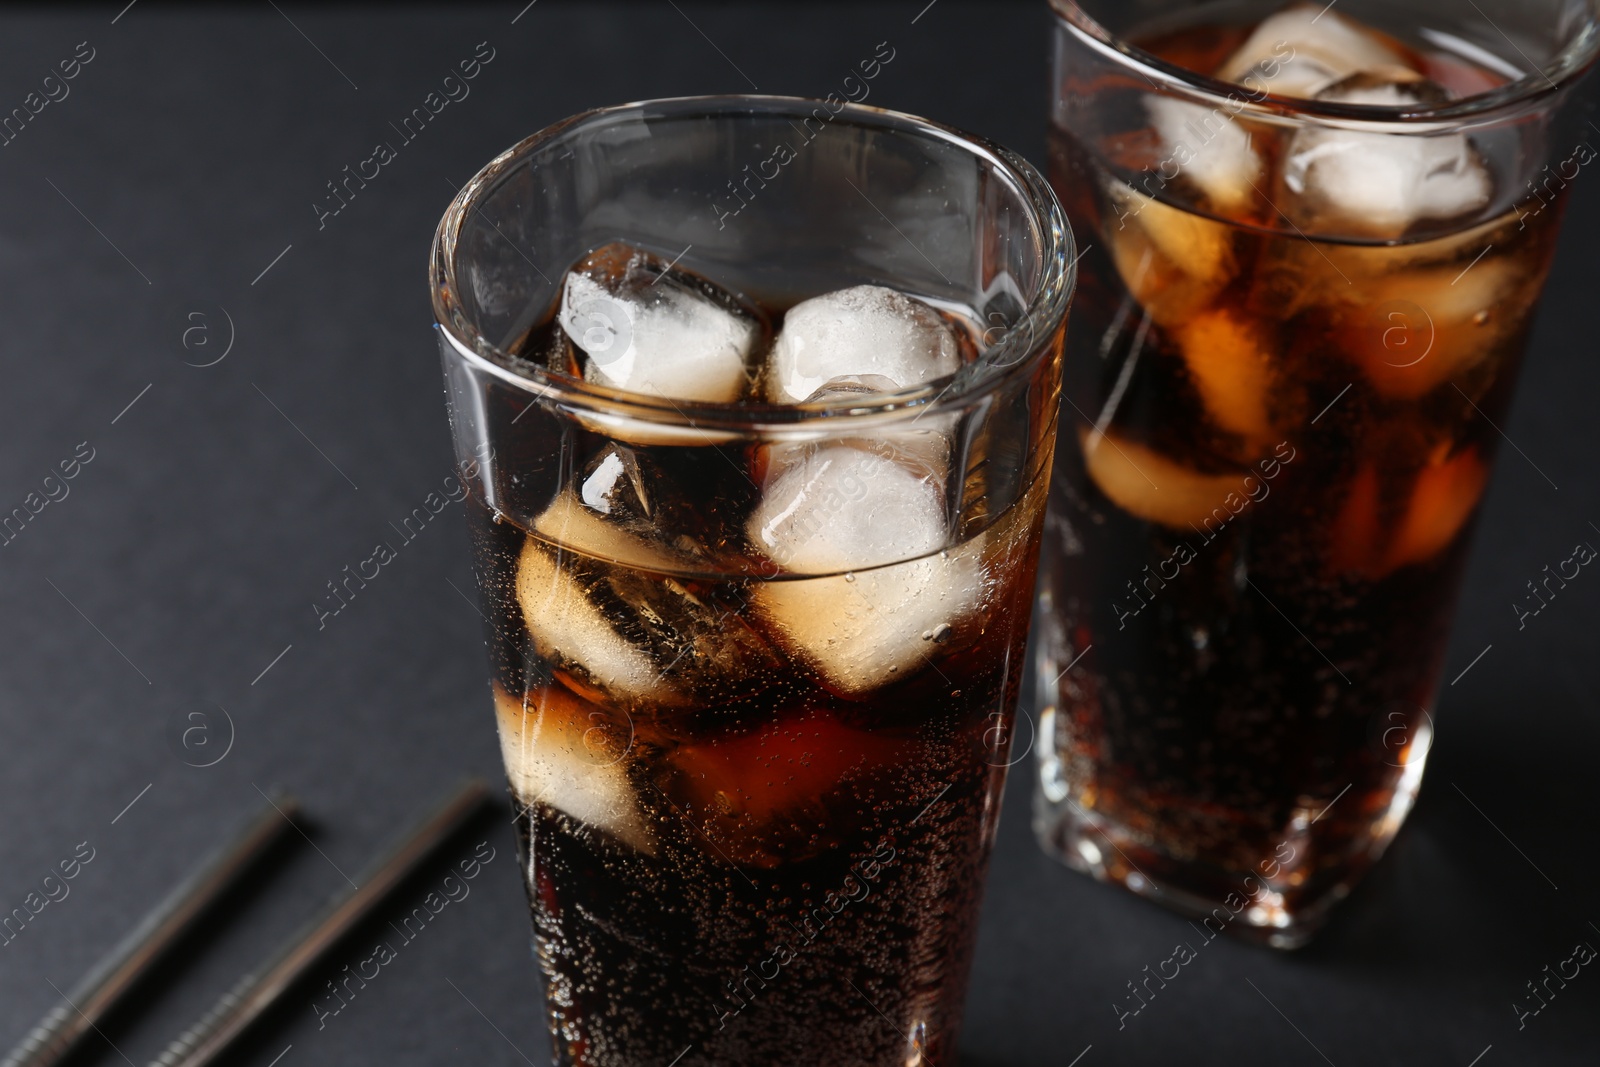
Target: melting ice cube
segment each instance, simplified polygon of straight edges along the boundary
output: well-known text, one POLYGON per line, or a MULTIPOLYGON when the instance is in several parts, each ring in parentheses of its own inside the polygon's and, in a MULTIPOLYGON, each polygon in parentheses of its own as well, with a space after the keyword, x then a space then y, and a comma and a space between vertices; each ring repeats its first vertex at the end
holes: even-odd
POLYGON ((910 676, 970 621, 979 604, 984 582, 984 571, 977 557, 964 552, 954 552, 852 574, 761 584, 754 595, 756 606, 770 618, 782 640, 812 664, 834 691, 846 696, 863 696, 882 685, 910 676))
POLYGON ((1116 225, 1107 227, 1106 235, 1119 276, 1140 305, 1157 324, 1170 328, 1187 323, 1192 316, 1212 303, 1239 272, 1239 261, 1235 251, 1236 227, 1159 202, 1113 179, 1109 190, 1117 216, 1116 225))
POLYGON ((1309 98, 1350 74, 1405 66, 1405 58, 1383 37, 1325 7, 1303 3, 1265 19, 1217 73, 1218 78, 1281 96, 1309 98))
POLYGON ((1235 115, 1222 108, 1208 108, 1198 104, 1163 96, 1151 96, 1145 101, 1152 125, 1162 144, 1166 159, 1206 195, 1217 209, 1234 212, 1249 204, 1263 173, 1262 160, 1252 145, 1250 135, 1235 115))
MULTIPOLYGON (((1489 204, 1494 184, 1486 165, 1463 133, 1444 133, 1432 135, 1377 133, 1311 126, 1299 131, 1289 146, 1283 181, 1294 195, 1284 209, 1302 225, 1387 238, 1399 237, 1418 221, 1464 218, 1489 204)), ((1445 99, 1442 88, 1413 76, 1393 79, 1360 73, 1319 92, 1316 99, 1341 103, 1389 107, 1423 106, 1445 99)))
POLYGON ((1252 321, 1220 307, 1196 314, 1172 330, 1192 382, 1214 424, 1257 445, 1266 443, 1273 433, 1273 413, 1269 402, 1274 368, 1271 350, 1252 321))
MULTIPOLYGON (((1408 74, 1404 57, 1385 38, 1317 5, 1297 5, 1266 19, 1217 72, 1217 77, 1243 85, 1254 93, 1264 91, 1279 95, 1311 97, 1349 75, 1362 71, 1408 74)), ((1246 206, 1264 170, 1262 161, 1235 109, 1202 105, 1167 97, 1152 97, 1146 102, 1153 126, 1165 149, 1166 159, 1206 194, 1215 208, 1234 212, 1246 206)))
POLYGON ((793 404, 803 402, 832 381, 849 375, 873 383, 873 388, 884 389, 886 380, 899 390, 954 373, 960 365, 960 346, 955 332, 932 307, 892 289, 864 285, 825 294, 802 302, 787 312, 768 366, 767 393, 772 402, 793 404))
POLYGON ((613 243, 584 258, 566 277, 558 319, 565 334, 583 354, 584 377, 622 390, 691 401, 734 402, 742 396, 748 385, 747 362, 762 333, 760 319, 732 296, 685 272, 673 268, 646 252, 613 243))
POLYGON ((750 539, 762 552, 787 570, 804 574, 840 573, 923 556, 940 548, 946 540, 943 486, 892 460, 861 448, 841 445, 808 448, 797 461, 791 461, 774 479, 747 525, 750 539))
POLYGON ((708 707, 736 698, 782 665, 771 644, 744 619, 744 604, 672 577, 705 565, 705 549, 678 525, 661 479, 648 488, 647 465, 618 445, 600 454, 576 488, 563 491, 537 519, 533 529, 547 544, 528 538, 518 572, 518 596, 534 647, 583 693, 591 686, 605 692, 608 702, 663 721, 692 706, 708 707))
POLYGON ((582 502, 570 489, 561 493, 535 520, 534 529, 545 539, 594 558, 657 571, 669 571, 685 563, 684 557, 633 533, 620 522, 611 521, 582 502))
POLYGON ((856 447, 837 445, 820 447, 778 473, 750 521, 747 535, 767 556, 790 572, 827 576, 760 583, 752 598, 783 642, 815 668, 835 691, 854 696, 913 673, 939 646, 929 635, 945 636, 972 617, 982 592, 985 571, 975 552, 938 552, 948 540, 942 484, 896 461, 856 447))
MULTIPOLYGON (((942 485, 948 473, 953 434, 960 413, 944 412, 928 415, 925 411, 914 418, 903 420, 891 428, 880 428, 860 437, 829 437, 829 443, 845 446, 839 453, 851 465, 870 462, 850 453, 854 448, 898 467, 904 472, 942 485)), ((831 379, 805 399, 808 404, 859 397, 865 399, 898 389, 898 384, 881 375, 844 375, 831 379)), ((819 446, 817 441, 778 441, 763 446, 768 483, 798 464, 814 461, 819 446)), ((842 469, 841 477, 850 485, 853 476, 848 469, 842 469)))
POLYGON ((648 703, 674 703, 681 699, 647 649, 621 635, 567 566, 559 565, 553 551, 529 536, 521 555, 517 576, 517 593, 526 626, 540 655, 559 664, 579 667, 588 681, 613 694, 648 703))
POLYGON ((534 531, 549 541, 597 559, 613 561, 660 572, 683 566, 689 559, 689 555, 662 541, 663 526, 657 522, 649 467, 631 447, 615 444, 606 447, 588 466, 572 487, 565 488, 534 521, 534 531))
POLYGON ((1148 447, 1109 430, 1098 434, 1085 428, 1079 433, 1088 474, 1104 495, 1118 507, 1142 519, 1178 529, 1198 528, 1209 519, 1225 524, 1231 515, 1226 506, 1230 496, 1238 500, 1242 480, 1238 475, 1204 473, 1184 465, 1148 447))
POLYGON ((641 851, 652 854, 655 845, 625 770, 624 758, 632 737, 625 727, 618 738, 611 716, 557 686, 542 687, 521 700, 495 685, 494 692, 503 757, 511 787, 521 804, 543 803, 583 823, 602 830, 641 851))

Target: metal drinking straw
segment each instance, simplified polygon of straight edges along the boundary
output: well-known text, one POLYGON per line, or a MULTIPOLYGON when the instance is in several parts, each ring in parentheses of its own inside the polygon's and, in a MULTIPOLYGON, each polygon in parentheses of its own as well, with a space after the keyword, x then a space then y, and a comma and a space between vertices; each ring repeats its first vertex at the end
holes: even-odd
POLYGON ((242 978, 212 1009, 172 1043, 150 1067, 203 1067, 219 1054, 431 854, 477 813, 489 794, 481 780, 465 782, 450 798, 416 825, 359 877, 358 888, 338 893, 278 954, 242 978))
POLYGON ((272 806, 250 817, 225 843, 209 855, 149 913, 115 948, 102 958, 59 1004, 10 1052, 0 1067, 50 1067, 65 1058, 115 1005, 136 986, 212 905, 292 826, 289 816, 299 808, 295 799, 279 795, 272 806))

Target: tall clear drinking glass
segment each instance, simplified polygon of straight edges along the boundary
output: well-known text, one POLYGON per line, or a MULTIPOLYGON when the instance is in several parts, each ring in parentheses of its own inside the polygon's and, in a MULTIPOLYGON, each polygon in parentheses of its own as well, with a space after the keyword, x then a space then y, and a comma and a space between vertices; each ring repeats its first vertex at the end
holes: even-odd
POLYGON ((492 684, 556 1057, 560 1064, 951 1064, 1020 679, 1056 425, 1061 334, 1072 285, 1070 236, 1050 187, 1027 163, 999 148, 915 118, 831 101, 729 97, 651 102, 587 113, 535 134, 487 166, 449 207, 433 252, 433 298, 491 652, 492 684))
POLYGON ((1595 4, 1586 0, 1345 0, 1338 4, 1055 1, 1052 178, 1087 247, 1081 295, 1064 371, 1064 413, 1046 544, 1037 672, 1044 704, 1035 826, 1044 845, 1071 866, 1280 947, 1301 945, 1395 836, 1420 785, 1450 626, 1474 525, 1557 234, 1566 189, 1595 154, 1586 100, 1597 43, 1595 4))

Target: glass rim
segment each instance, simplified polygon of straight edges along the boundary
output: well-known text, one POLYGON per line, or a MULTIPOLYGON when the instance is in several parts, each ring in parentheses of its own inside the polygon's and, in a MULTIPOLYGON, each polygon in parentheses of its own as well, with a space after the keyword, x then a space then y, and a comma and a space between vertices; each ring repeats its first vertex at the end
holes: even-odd
POLYGON ((440 221, 430 254, 430 290, 436 328, 461 358, 528 393, 612 425, 649 424, 702 437, 708 429, 742 437, 763 427, 792 427, 840 417, 876 421, 949 409, 996 390, 1015 377, 1026 374, 1054 347, 1047 340, 1061 328, 1076 286, 1077 268, 1074 237, 1052 187, 1031 162, 988 139, 910 114, 848 102, 836 111, 820 99, 760 94, 721 94, 653 99, 588 110, 553 123, 502 152, 463 185, 440 221), (972 362, 950 375, 901 390, 792 405, 761 401, 719 402, 681 400, 628 391, 548 371, 517 358, 485 337, 468 319, 457 295, 456 256, 462 226, 499 186, 500 181, 557 138, 582 126, 630 117, 729 118, 763 115, 806 117, 818 106, 829 106, 831 125, 844 124, 921 136, 959 147, 1005 178, 1029 208, 1029 226, 1038 244, 1039 280, 1022 316, 972 362))
POLYGON ((1564 92, 1590 69, 1600 51, 1600 22, 1594 0, 1586 0, 1590 18, 1567 45, 1542 66, 1493 89, 1434 106, 1349 104, 1275 95, 1204 75, 1159 58, 1110 32, 1073 0, 1051 0, 1051 7, 1085 43, 1109 59, 1134 70, 1158 87, 1227 106, 1235 116, 1242 114, 1267 119, 1308 119, 1358 125, 1364 129, 1424 133, 1474 120, 1493 117, 1564 92), (1246 99, 1240 100, 1240 89, 1246 90, 1246 99))

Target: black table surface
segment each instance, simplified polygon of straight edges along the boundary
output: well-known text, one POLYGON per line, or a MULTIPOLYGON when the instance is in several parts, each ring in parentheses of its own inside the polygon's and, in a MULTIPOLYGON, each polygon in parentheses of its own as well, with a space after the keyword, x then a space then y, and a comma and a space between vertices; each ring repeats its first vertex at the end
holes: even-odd
MULTIPOLYGON (((19 907, 61 861, 94 851, 68 889, 0 948, 0 1044, 18 1038, 162 893, 275 785, 297 793, 309 813, 310 843, 295 837, 138 1001, 105 1024, 84 1063, 144 1063, 353 872, 428 799, 467 773, 501 782, 460 508, 426 527, 341 613, 319 625, 312 604, 451 473, 424 264, 436 222, 458 185, 503 148, 568 113, 642 97, 741 91, 826 95, 884 40, 896 51, 869 101, 977 130, 1043 158, 1049 13, 1041 3, 561 4, 426 8, 174 8, 116 3, 0 14, 0 113, 10 113, 66 58, 92 56, 68 88, 0 149, 1 514, 23 504, 65 460, 93 456, 0 551, 0 913, 19 907), (495 57, 454 103, 334 217, 317 217, 329 182, 360 161, 482 41, 495 57)), ((1219 938, 1135 1016, 1117 1019, 1129 985, 1197 935, 1181 917, 1065 870, 1036 849, 1028 824, 1028 773, 1013 775, 991 875, 965 1026, 963 1062, 976 1065, 1217 1064, 1595 1064, 1600 975, 1583 971, 1520 1023, 1515 1005, 1581 941, 1600 946, 1600 808, 1595 801, 1598 579, 1583 576, 1520 630, 1512 602, 1580 541, 1600 542, 1595 456, 1594 247, 1600 236, 1600 178, 1581 176, 1480 531, 1451 652, 1444 691, 1426 788, 1397 844, 1309 950, 1285 955, 1219 938)), ((548 1051, 507 809, 461 839, 239 1045, 237 1064, 546 1064, 548 1051), (312 1006, 326 982, 367 957, 386 922, 407 914, 481 840, 496 859, 336 1016, 312 1006)))

